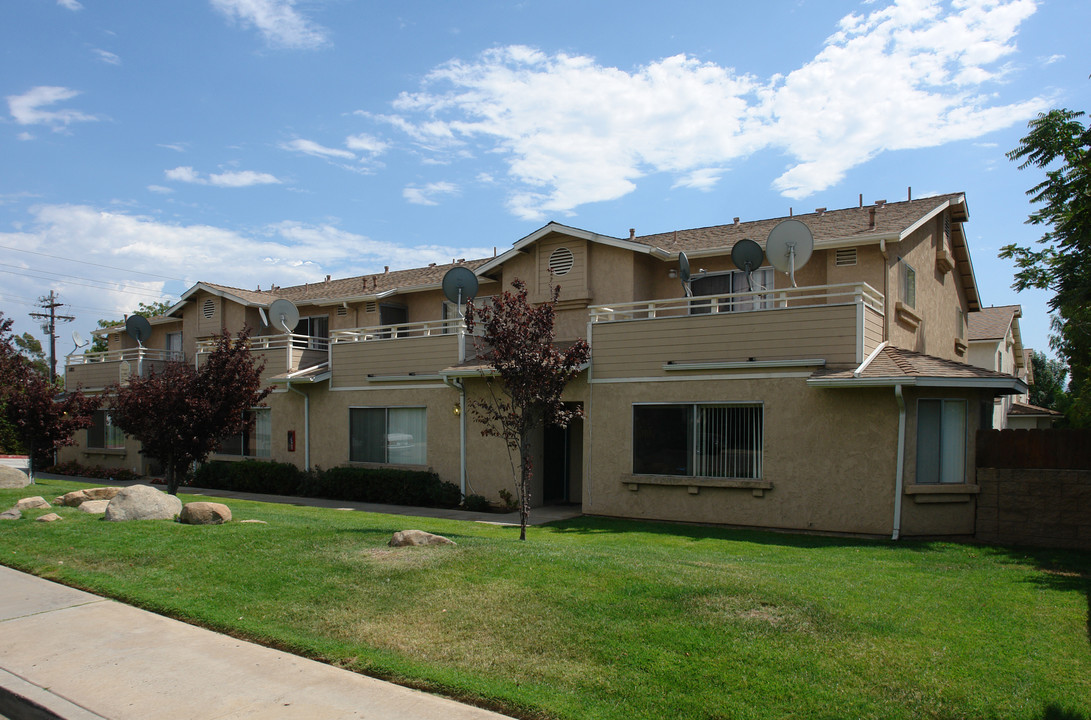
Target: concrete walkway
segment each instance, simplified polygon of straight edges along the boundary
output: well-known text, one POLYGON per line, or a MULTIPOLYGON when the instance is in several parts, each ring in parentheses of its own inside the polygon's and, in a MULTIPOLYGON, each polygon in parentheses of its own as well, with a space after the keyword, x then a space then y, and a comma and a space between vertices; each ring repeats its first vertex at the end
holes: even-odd
POLYGON ((216 633, 0 566, 0 717, 78 720, 147 720, 220 720, 250 718, 299 719, 367 718, 371 720, 501 720, 505 716, 385 682, 216 633))
MULTIPOLYGON (((349 509, 358 511, 419 517, 439 518, 519 526, 519 512, 503 513, 472 512, 455 509, 431 508, 355 502, 317 498, 250 493, 184 486, 179 488, 179 493, 231 499, 237 499, 336 509, 349 509)), ((582 514, 581 505, 558 505, 532 508, 528 524, 536 525, 578 517, 582 514)), ((96 485, 106 485, 123 486, 137 484, 150 484, 148 479, 130 482, 124 482, 40 473, 36 473, 36 478, 90 483, 96 485)))

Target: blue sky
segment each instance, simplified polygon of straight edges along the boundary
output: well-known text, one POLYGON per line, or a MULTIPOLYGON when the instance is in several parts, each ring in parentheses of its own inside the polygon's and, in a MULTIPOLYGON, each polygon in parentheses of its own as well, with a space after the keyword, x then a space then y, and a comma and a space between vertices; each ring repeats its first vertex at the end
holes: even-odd
POLYGON ((624 3, 620 2, 360 2, 356 0, 7 0, 0 9, 0 308, 22 331, 43 335, 28 315, 37 297, 55 290, 77 321, 63 326, 58 351, 70 351, 69 330, 88 334, 100 317, 119 317, 142 301, 172 300, 199 279, 252 289, 490 255, 552 220, 610 235, 645 234, 809 211, 888 199, 965 190, 970 210, 967 234, 984 305, 1022 304, 1024 344, 1047 350, 1047 293, 1011 291, 1012 266, 996 257, 999 246, 1036 241, 1042 230, 1023 224, 1030 209, 1025 193, 1041 176, 1006 160, 1034 115, 1053 106, 1091 110, 1091 4, 1084 0, 812 1, 624 3))

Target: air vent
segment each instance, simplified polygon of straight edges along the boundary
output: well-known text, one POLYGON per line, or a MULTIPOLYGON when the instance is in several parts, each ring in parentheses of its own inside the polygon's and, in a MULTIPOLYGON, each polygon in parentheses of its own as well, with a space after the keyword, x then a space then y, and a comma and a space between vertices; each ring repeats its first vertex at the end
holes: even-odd
POLYGON ((336 315, 340 317, 347 316, 348 312, 348 308, 341 306, 337 308, 336 315))
POLYGON ((855 266, 857 263, 857 248, 843 248, 836 251, 835 260, 835 266, 855 266))
POLYGON ((210 298, 205 300, 202 306, 202 314, 205 319, 212 319, 215 314, 215 303, 213 299, 210 298))
POLYGON ((562 276, 568 273, 572 269, 574 262, 574 257, 572 252, 567 248, 562 247, 554 250, 549 259, 549 269, 552 275, 562 276))
POLYGON ((369 301, 365 303, 365 312, 370 313, 375 313, 378 309, 377 302, 373 301, 369 301))

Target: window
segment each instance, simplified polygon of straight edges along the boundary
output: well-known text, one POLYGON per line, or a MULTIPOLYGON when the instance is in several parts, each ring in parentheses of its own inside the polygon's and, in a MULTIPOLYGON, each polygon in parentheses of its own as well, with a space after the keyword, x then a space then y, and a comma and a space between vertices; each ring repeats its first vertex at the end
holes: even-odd
MULTIPOLYGON (((774 268, 760 268, 751 273, 752 286, 755 293, 740 297, 726 298, 715 300, 698 300, 691 302, 690 314, 705 314, 711 312, 737 312, 764 309, 774 306, 772 295, 760 294, 756 291, 771 290, 774 285, 774 268)), ((692 287, 695 296, 747 293, 751 292, 746 273, 741 271, 711 274, 692 281, 692 287)))
POLYGON ((125 435, 121 429, 113 424, 108 412, 100 409, 93 413, 91 426, 87 430, 87 447, 99 449, 125 449, 125 435))
POLYGON ((918 403, 917 434, 917 461, 916 480, 918 484, 965 483, 966 437, 966 401, 953 399, 920 399, 918 403))
POLYGON ((759 404, 638 404, 633 406, 633 473, 703 477, 760 479, 762 475, 763 407, 759 404))
POLYGON ((423 465, 427 464, 426 407, 394 407, 390 408, 350 408, 350 442, 349 461, 405 465, 423 465))
POLYGON ((222 440, 217 454, 247 457, 267 458, 271 457, 271 408, 254 408, 245 414, 254 418, 254 423, 248 432, 231 436, 222 440))
POLYGON ((167 351, 168 359, 179 361, 183 360, 182 347, 182 332, 172 332, 166 334, 166 339, 165 350, 167 351))
POLYGON ((302 317, 294 329, 293 334, 307 337, 307 340, 297 339, 293 341, 294 346, 312 349, 324 350, 328 347, 329 327, 329 315, 302 317))
POLYGON ((965 339, 965 332, 966 328, 965 321, 965 314, 961 307, 956 308, 956 330, 955 337, 958 339, 965 339))
POLYGON ((902 285, 902 300, 907 307, 915 308, 915 302, 916 298, 915 293, 915 270, 903 260, 902 285))

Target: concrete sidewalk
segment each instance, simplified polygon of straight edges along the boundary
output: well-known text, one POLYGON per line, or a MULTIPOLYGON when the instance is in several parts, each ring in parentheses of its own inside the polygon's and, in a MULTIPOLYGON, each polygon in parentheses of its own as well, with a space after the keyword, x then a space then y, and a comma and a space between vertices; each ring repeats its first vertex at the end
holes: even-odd
POLYGON ((81 720, 147 720, 220 720, 244 718, 304 719, 365 718, 372 720, 502 720, 504 716, 219 634, 0 566, 0 717, 81 720))
MULTIPOLYGON (((504 513, 473 512, 456 509, 434 508, 367 503, 319 498, 251 493, 184 486, 179 488, 179 494, 190 494, 229 499, 237 499, 335 509, 345 509, 386 514, 449 519, 518 526, 520 522, 518 512, 504 513)), ((582 516, 582 506, 573 504, 533 507, 527 524, 538 525, 582 516)), ((36 473, 37 478, 90 483, 96 485, 109 485, 122 486, 151 483, 146 477, 136 481, 126 482, 42 473, 36 473)), ((164 491, 165 487, 157 486, 164 491)))

